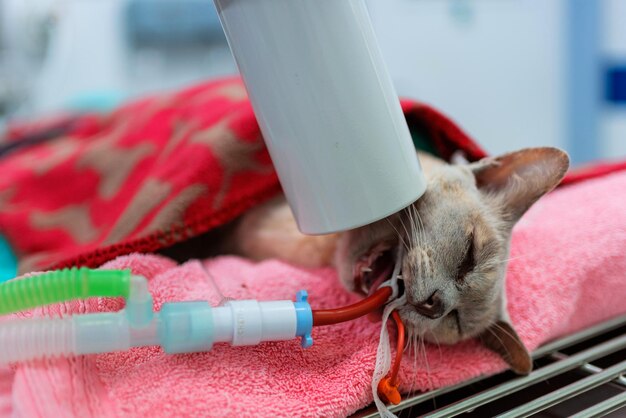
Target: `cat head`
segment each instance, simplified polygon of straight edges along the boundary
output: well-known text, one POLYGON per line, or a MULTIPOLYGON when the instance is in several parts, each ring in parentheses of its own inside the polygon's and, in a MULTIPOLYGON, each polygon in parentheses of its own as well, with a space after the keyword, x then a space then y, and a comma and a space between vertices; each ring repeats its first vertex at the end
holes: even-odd
POLYGON ((350 289, 367 293, 376 288, 380 281, 390 276, 396 245, 403 245, 402 275, 407 303, 398 310, 408 331, 432 342, 450 344, 467 338, 478 337, 487 346, 501 355, 517 373, 528 373, 532 367, 530 356, 509 321, 504 284, 512 228, 529 207, 558 184, 570 165, 566 153, 554 148, 531 148, 465 165, 437 164, 429 167, 427 191, 418 201, 403 211, 370 225, 343 234, 338 244, 337 264, 342 282, 350 289))

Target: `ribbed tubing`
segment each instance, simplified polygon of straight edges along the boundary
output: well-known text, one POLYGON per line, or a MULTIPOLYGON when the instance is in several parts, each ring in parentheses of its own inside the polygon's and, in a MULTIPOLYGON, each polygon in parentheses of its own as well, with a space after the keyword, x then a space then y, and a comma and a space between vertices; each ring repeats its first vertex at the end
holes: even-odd
POLYGON ((73 268, 43 273, 32 277, 6 282, 0 285, 0 315, 16 312, 50 304, 77 299, 100 296, 105 297, 129 297, 131 271, 127 270, 93 270, 86 268, 73 268))
POLYGON ((2 344, 0 351, 0 364, 5 364, 11 362, 30 360, 34 359, 55 357, 69 355, 74 353, 74 327, 72 317, 66 318, 39 318, 23 320, 13 320, 0 323, 0 340, 2 344))

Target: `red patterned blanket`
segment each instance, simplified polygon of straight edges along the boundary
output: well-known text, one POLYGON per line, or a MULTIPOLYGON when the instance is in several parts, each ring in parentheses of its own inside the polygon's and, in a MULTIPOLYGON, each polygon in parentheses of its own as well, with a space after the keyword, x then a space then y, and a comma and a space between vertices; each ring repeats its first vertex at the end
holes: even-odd
MULTIPOLYGON (((206 232, 233 219, 252 206, 279 192, 280 187, 242 83, 236 78, 209 82, 176 93, 148 98, 128 104, 107 115, 85 115, 64 120, 62 129, 51 129, 47 122, 14 125, 5 133, 5 141, 15 145, 29 138, 32 143, 0 155, 0 231, 18 254, 20 272, 76 265, 96 266, 119 255, 135 252, 152 252, 206 232)), ((462 150, 469 161, 481 158, 486 154, 449 119, 430 107, 413 101, 403 101, 402 106, 412 132, 428 141, 430 147, 443 158, 449 158, 456 150, 462 150)))

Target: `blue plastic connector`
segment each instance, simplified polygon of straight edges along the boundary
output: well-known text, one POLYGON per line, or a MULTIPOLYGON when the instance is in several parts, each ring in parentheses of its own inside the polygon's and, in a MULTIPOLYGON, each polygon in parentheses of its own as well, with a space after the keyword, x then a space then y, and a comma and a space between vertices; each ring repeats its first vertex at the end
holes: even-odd
POLYGON ((313 346, 313 340, 311 335, 313 324, 313 316, 311 308, 308 302, 308 294, 306 290, 299 290, 296 295, 296 301, 294 304, 296 312, 297 321, 296 336, 301 336, 301 347, 306 348, 313 346))

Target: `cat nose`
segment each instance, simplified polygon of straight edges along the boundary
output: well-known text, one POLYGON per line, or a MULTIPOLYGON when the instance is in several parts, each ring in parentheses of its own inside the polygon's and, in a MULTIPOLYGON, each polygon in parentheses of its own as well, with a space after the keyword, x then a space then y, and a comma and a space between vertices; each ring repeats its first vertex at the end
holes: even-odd
POLYGON ((445 310, 445 306, 440 296, 439 295, 439 291, 435 291, 429 298, 422 302, 413 304, 415 309, 418 313, 431 319, 435 319, 439 318, 444 315, 445 310))

